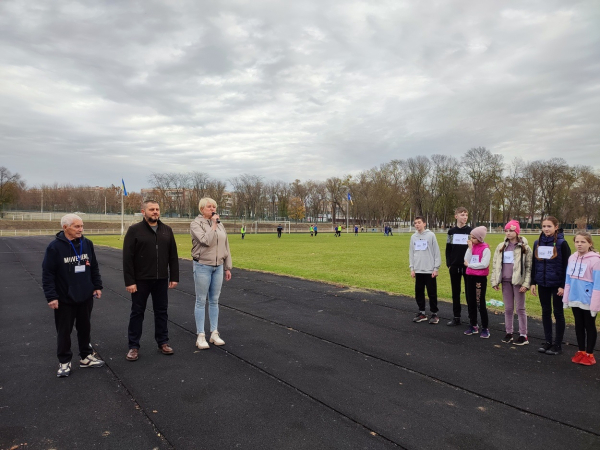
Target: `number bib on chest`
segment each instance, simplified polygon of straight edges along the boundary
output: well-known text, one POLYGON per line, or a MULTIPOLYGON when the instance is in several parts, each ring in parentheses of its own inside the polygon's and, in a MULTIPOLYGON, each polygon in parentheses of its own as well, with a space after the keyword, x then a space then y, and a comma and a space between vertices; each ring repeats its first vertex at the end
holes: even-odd
POLYGON ((479 255, 472 255, 470 260, 470 264, 478 264, 480 262, 479 255))
POLYGON ((514 252, 512 251, 505 251, 503 257, 503 263, 508 264, 513 264, 514 262, 514 252))
POLYGON ((537 248, 538 253, 538 257, 541 259, 551 259, 553 255, 554 251, 554 247, 546 246, 542 246, 537 248))
POLYGON ((452 243, 456 245, 467 245, 468 241, 468 235, 464 234, 454 234, 453 236, 452 243))
POLYGON ((427 249, 428 248, 427 243, 427 241, 423 240, 419 240, 414 242, 414 250, 417 251, 423 251, 427 249))

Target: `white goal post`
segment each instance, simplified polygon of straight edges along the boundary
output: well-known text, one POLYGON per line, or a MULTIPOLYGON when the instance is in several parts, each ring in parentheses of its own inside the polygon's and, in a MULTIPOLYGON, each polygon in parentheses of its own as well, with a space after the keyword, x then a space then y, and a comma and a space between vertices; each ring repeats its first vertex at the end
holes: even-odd
POLYGON ((265 232, 271 232, 271 226, 273 231, 275 231, 279 225, 282 225, 284 233, 291 234, 291 221, 254 221, 252 224, 252 228, 251 232, 254 234, 258 234, 258 225, 260 224, 262 229, 266 228, 265 232))

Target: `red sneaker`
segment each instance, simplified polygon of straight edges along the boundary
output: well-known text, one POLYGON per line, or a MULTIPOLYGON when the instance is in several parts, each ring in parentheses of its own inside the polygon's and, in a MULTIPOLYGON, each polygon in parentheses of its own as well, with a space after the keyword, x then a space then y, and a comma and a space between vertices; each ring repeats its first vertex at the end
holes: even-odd
POLYGON ((588 354, 586 353, 579 363, 583 365, 590 366, 596 364, 596 362, 595 358, 593 354, 588 354))
POLYGON ((572 362, 575 363, 580 363, 585 356, 587 354, 583 351, 578 351, 574 356, 572 359, 572 362))

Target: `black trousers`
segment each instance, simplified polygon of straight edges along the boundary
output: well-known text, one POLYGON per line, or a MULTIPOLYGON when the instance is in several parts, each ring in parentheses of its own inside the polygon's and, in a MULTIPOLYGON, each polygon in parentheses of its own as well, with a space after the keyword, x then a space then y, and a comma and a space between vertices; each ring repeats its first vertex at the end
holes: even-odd
POLYGON ((168 304, 168 279, 158 279, 156 280, 136 280, 137 292, 131 294, 132 300, 132 305, 128 330, 129 348, 135 348, 139 349, 144 317, 148 296, 152 295, 152 304, 154 313, 155 331, 155 340, 159 346, 168 342, 168 316, 167 312, 168 304))
POLYGON ((562 300, 562 296, 558 296, 558 287, 545 287, 538 284, 538 293, 540 302, 542 309, 542 320, 546 342, 556 345, 560 347, 564 336, 565 328, 565 320, 562 300), (553 341, 553 337, 552 314, 553 310, 556 323, 556 334, 553 341))
POLYGON ((453 310, 453 314, 456 319, 461 317, 461 289, 463 280, 464 280, 465 294, 465 299, 468 295, 467 288, 467 281, 466 268, 463 264, 463 266, 450 266, 449 271, 451 284, 452 296, 453 310))
POLYGON ((469 319, 472 326, 476 326, 478 322, 477 319, 477 311, 479 308, 479 313, 481 317, 481 323, 483 328, 488 328, 488 316, 486 302, 487 276, 481 276, 469 275, 467 278, 467 299, 469 319))
POLYGON ((578 345, 580 351, 585 351, 590 354, 592 354, 597 340, 597 331, 595 323, 596 318, 591 316, 591 312, 577 307, 573 307, 572 310, 575 321, 575 328, 578 345), (587 336, 587 344, 586 341, 586 334, 587 336))
POLYGON ((415 273, 415 298, 420 312, 421 311, 425 311, 425 289, 427 289, 427 294, 429 298, 430 310, 433 314, 439 311, 437 304, 437 278, 433 278, 431 274, 415 273))
POLYGON ((79 354, 81 359, 85 359, 88 355, 92 353, 90 345, 91 319, 91 314, 93 306, 93 297, 84 302, 72 304, 61 302, 59 300, 59 308, 54 311, 54 315, 57 334, 57 356, 60 363, 64 364, 71 361, 73 354, 71 350, 71 335, 74 324, 77 331, 77 336, 79 348, 79 354))

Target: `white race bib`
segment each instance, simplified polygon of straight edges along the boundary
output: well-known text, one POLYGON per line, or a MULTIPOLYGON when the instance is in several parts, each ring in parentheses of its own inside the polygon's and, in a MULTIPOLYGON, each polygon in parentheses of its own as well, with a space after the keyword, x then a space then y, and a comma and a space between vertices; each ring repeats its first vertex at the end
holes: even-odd
POLYGON ((84 273, 85 271, 86 266, 84 265, 78 265, 74 266, 74 272, 77 273, 84 273))
POLYGON ((472 255, 471 257, 470 264, 478 264, 480 262, 479 257, 479 255, 472 255))
POLYGON ((584 264, 580 261, 573 264, 569 264, 567 270, 567 274, 572 277, 579 277, 583 276, 587 268, 587 264, 584 264))
POLYGON ((423 251, 427 249, 427 241, 425 240, 416 240, 418 241, 414 241, 414 247, 415 251, 423 251))
POLYGON ((542 246, 537 248, 538 253, 538 257, 541 259, 551 259, 553 255, 553 253, 554 247, 546 246, 542 246))
POLYGON ((503 263, 508 264, 514 264, 514 252, 512 251, 505 251, 504 254, 503 259, 503 263))
POLYGON ((467 245, 468 243, 468 235, 466 234, 454 234, 453 236, 452 243, 456 245, 467 245))

